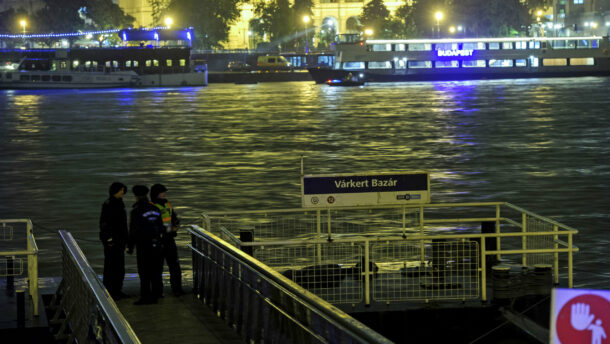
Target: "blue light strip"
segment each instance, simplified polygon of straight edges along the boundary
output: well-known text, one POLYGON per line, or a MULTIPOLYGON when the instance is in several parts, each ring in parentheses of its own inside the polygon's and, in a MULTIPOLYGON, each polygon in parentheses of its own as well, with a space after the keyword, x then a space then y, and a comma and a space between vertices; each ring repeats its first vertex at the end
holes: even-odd
MULTIPOLYGON (((70 33, 44 34, 30 34, 26 35, 22 34, 0 34, 0 38, 21 38, 19 39, 28 38, 56 38, 71 37, 93 35, 115 33, 124 30, 122 29, 112 29, 110 30, 97 31, 81 32, 70 33)), ((148 30, 167 29, 167 27, 157 27, 150 29, 139 29, 142 30, 148 30)))

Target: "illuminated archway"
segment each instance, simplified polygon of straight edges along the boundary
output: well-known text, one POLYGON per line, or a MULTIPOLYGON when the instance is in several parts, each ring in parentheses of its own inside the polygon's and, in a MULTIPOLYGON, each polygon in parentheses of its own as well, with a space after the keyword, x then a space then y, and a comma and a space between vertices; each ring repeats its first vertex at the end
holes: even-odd
POLYGON ((358 17, 356 16, 351 16, 353 17, 349 17, 346 21, 346 32, 349 33, 357 33, 361 31, 361 26, 362 26, 358 17))

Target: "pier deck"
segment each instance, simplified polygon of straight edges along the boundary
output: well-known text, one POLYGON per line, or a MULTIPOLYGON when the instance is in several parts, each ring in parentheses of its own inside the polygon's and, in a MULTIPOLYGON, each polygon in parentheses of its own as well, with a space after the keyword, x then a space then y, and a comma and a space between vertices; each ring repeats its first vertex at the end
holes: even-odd
POLYGON ((125 282, 123 291, 131 297, 118 300, 117 304, 120 310, 135 332, 142 343, 174 343, 187 344, 191 343, 206 344, 240 344, 244 342, 237 333, 230 328, 207 307, 197 300, 193 294, 189 282, 185 283, 185 290, 186 294, 179 297, 174 296, 170 291, 169 285, 165 285, 165 296, 159 300, 158 304, 137 306, 133 304, 139 298, 139 280, 137 276, 127 276, 125 282))

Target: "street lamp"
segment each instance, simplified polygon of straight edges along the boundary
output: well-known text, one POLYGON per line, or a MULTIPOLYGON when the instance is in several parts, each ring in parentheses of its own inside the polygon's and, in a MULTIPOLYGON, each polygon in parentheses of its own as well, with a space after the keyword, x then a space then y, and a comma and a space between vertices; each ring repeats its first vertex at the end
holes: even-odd
POLYGON ((168 16, 165 20, 165 22, 167 29, 170 29, 172 24, 173 24, 173 19, 169 17, 168 16))
POLYGON ((307 15, 303 16, 303 21, 305 24, 305 53, 308 54, 308 23, 309 23, 311 18, 307 15))
POLYGON ((23 36, 25 36, 26 32, 26 24, 27 24, 25 20, 21 20, 20 23, 21 27, 22 25, 23 31, 23 36))
POLYGON ((452 25, 449 29, 449 31, 451 34, 455 34, 456 30, 457 29, 453 26, 452 25))
POLYGON ((369 37, 371 37, 373 34, 373 30, 369 28, 368 28, 364 30, 365 35, 369 37))
POLYGON ((443 18, 443 13, 439 11, 435 13, 436 24, 437 28, 437 35, 439 39, 440 37, 440 20, 444 19, 443 18))

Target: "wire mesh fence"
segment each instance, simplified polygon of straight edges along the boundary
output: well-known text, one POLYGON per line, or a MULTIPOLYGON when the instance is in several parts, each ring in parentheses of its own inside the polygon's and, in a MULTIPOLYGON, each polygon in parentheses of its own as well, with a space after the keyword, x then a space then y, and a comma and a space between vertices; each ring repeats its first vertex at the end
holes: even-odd
MULTIPOLYGON (((436 204, 395 207, 359 207, 324 209, 289 209, 211 214, 204 216, 208 228, 215 232, 222 228, 223 235, 238 237, 242 231, 250 231, 253 242, 239 242, 240 246, 252 249, 256 258, 323 298, 335 304, 405 301, 420 300, 455 300, 486 299, 485 289, 487 281, 486 270, 497 264, 522 265, 524 269, 552 265, 556 283, 558 279, 558 255, 565 252, 569 258, 577 249, 558 239, 561 234, 567 239, 578 232, 574 229, 507 203, 491 202, 485 203, 436 204)), ((566 259, 568 266, 568 285, 572 286, 572 259, 566 259)))

